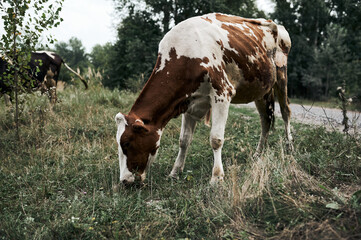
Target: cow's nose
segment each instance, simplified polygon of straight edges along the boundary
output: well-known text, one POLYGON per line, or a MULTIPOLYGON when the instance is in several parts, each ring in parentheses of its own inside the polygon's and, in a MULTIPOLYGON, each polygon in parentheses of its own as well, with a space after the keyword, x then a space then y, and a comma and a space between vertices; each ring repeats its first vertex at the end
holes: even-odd
POLYGON ((142 186, 143 184, 143 182, 140 175, 135 175, 133 179, 131 180, 133 181, 130 181, 126 179, 122 180, 121 183, 125 186, 142 186))
POLYGON ((131 182, 125 179, 120 182, 124 185, 128 185, 133 183, 133 181, 131 182))

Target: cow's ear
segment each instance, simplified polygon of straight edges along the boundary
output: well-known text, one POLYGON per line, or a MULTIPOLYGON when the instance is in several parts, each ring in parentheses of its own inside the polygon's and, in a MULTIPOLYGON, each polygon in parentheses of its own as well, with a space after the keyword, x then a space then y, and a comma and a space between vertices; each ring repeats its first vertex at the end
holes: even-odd
POLYGON ((119 112, 115 117, 115 120, 117 124, 118 125, 122 124, 127 125, 127 123, 126 116, 119 112))
POLYGON ((146 126, 145 125, 142 120, 137 119, 133 125, 132 123, 132 127, 134 131, 138 132, 142 132, 144 133, 149 132, 149 128, 146 126))

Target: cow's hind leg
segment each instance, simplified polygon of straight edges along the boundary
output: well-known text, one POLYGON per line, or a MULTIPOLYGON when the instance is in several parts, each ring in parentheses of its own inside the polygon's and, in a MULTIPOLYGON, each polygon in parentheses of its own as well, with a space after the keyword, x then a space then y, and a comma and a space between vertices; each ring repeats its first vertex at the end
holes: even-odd
POLYGON ((265 95, 262 99, 258 100, 255 101, 256 106, 258 111, 260 115, 262 131, 256 151, 255 156, 257 156, 262 153, 263 150, 267 142, 267 140, 271 126, 274 122, 274 95, 272 90, 271 92, 265 95))
POLYGON ((213 184, 223 180, 224 176, 224 172, 222 162, 222 158, 221 154, 224 141, 224 136, 226 123, 228 116, 228 112, 230 103, 225 100, 220 102, 212 102, 212 122, 210 138, 210 143, 213 150, 214 160, 214 165, 212 171, 212 177, 210 183, 213 184))
POLYGON ((192 140, 196 124, 197 121, 190 115, 186 113, 182 115, 182 123, 180 136, 179 143, 179 150, 177 158, 175 162, 172 170, 169 176, 175 178, 178 176, 178 173, 183 171, 186 156, 188 148, 192 140))
POLYGON ((293 143, 292 145, 293 138, 291 134, 291 127, 290 123, 291 111, 289 105, 289 100, 287 94, 287 71, 286 67, 277 67, 277 81, 274 87, 275 92, 280 106, 282 117, 284 121, 285 127, 286 136, 287 140, 288 150, 292 151, 293 149, 293 143))

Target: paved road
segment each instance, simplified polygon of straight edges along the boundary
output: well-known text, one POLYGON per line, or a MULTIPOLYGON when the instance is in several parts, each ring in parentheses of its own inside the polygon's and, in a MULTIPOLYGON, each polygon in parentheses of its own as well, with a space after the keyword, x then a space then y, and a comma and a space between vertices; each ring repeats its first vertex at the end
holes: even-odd
MULTIPOLYGON (((342 132, 343 128, 342 122, 343 118, 342 113, 340 109, 324 108, 320 107, 303 105, 295 104, 290 105, 292 113, 291 121, 295 121, 308 124, 319 125, 323 125, 327 128, 333 130, 331 129, 336 129, 342 132)), ((361 113, 359 112, 348 111, 349 123, 350 126, 354 126, 354 128, 349 130, 351 134, 355 132, 361 133, 361 113)), ((280 109, 278 103, 276 103, 276 116, 281 116, 280 109)), ((255 108, 255 103, 249 103, 242 106, 250 107, 251 108, 255 108)))

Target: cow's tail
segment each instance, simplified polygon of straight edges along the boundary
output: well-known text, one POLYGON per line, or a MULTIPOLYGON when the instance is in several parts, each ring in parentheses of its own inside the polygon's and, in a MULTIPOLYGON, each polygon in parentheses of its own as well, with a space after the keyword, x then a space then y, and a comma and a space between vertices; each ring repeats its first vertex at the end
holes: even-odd
POLYGON ((274 90, 273 88, 269 94, 265 96, 266 100, 266 109, 267 115, 269 119, 270 123, 270 127, 273 131, 274 130, 275 118, 275 99, 274 90))
POLYGON ((63 61, 64 66, 78 77, 83 83, 85 87, 85 89, 88 89, 88 85, 84 78, 81 76, 71 68, 63 61))

